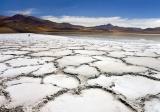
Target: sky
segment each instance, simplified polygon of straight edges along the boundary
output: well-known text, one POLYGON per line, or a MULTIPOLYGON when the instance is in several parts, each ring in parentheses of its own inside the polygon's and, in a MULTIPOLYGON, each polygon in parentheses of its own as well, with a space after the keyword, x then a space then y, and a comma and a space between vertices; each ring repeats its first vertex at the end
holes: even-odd
POLYGON ((88 26, 92 26, 110 23, 114 25, 118 25, 128 27, 139 27, 143 28, 150 27, 156 27, 160 26, 160 0, 1 0, 0 7, 0 15, 8 15, 21 14, 37 16, 46 19, 57 22, 68 22, 74 24, 88 26))

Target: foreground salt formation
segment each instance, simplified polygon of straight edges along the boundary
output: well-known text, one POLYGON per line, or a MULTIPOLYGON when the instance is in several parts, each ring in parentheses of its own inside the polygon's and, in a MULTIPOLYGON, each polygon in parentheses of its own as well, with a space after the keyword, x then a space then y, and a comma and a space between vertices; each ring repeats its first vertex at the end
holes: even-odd
POLYGON ((33 34, 29 37, 28 34, 4 34, 0 36, 0 112, 76 112, 142 112, 160 112, 160 42, 139 41, 124 41, 98 40, 76 39, 64 37, 33 34))

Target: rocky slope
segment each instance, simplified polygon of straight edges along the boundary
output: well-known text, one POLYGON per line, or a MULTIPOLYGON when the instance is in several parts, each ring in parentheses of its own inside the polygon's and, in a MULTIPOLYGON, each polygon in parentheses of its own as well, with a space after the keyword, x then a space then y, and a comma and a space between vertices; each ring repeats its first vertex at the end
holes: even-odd
POLYGON ((0 32, 7 32, 5 33, 14 32, 22 32, 20 33, 29 32, 51 32, 67 30, 79 30, 84 27, 80 26, 72 25, 68 23, 57 23, 46 20, 45 20, 31 16, 17 15, 15 15, 11 17, 0 18, 0 30, 1 28, 0 32))
POLYGON ((123 27, 115 26, 111 24, 103 25, 92 27, 86 27, 77 25, 73 25, 69 23, 58 23, 47 20, 43 20, 43 19, 31 16, 21 15, 18 14, 10 17, 0 16, 0 33, 18 33, 16 32, 22 33, 26 33, 30 32, 37 33, 46 33, 63 32, 69 32, 76 33, 74 32, 85 33, 145 33, 156 34, 160 34, 160 27, 156 28, 151 28, 143 29, 139 28, 123 27))

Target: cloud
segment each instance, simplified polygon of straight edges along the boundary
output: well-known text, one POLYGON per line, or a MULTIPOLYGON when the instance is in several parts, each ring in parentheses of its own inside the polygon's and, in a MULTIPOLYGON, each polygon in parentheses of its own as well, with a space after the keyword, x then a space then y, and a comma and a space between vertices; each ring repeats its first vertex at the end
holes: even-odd
POLYGON ((7 11, 7 13, 12 15, 17 14, 30 15, 37 13, 36 12, 34 8, 28 8, 30 9, 20 10, 11 10, 7 11))
POLYGON ((74 16, 62 16, 58 17, 54 16, 44 16, 41 18, 48 20, 60 23, 65 22, 70 23, 76 25, 90 26, 94 26, 107 24, 110 23, 114 25, 126 27, 132 27, 147 28, 160 27, 160 18, 142 18, 136 19, 136 18, 131 19, 119 17, 86 17, 80 16, 82 17, 74 16))

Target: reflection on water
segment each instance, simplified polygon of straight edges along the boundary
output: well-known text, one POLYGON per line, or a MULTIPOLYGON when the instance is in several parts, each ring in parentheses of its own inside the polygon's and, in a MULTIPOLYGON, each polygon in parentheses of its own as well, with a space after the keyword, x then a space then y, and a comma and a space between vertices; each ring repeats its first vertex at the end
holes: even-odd
POLYGON ((151 35, 153 34, 147 35, 141 34, 137 35, 132 34, 128 35, 73 35, 68 37, 74 38, 89 39, 104 40, 136 40, 147 41, 145 40, 160 42, 160 35, 153 35, 155 34, 151 35))

